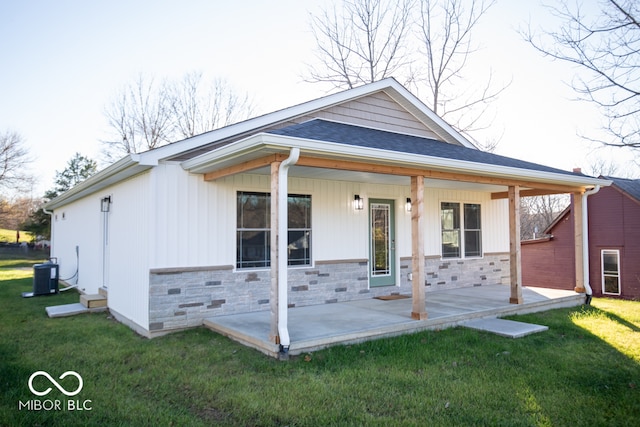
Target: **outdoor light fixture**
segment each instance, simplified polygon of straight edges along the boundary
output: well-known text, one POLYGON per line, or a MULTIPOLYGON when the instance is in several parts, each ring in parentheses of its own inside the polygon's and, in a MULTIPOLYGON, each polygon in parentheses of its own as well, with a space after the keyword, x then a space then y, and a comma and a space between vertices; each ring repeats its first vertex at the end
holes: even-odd
POLYGON ((354 209, 357 210, 363 210, 364 206, 364 201, 360 196, 356 194, 354 197, 353 204, 354 209))
POLYGON ((101 212, 109 212, 110 210, 111 198, 112 197, 108 196, 101 199, 101 212))
POLYGON ((410 198, 406 198, 406 202, 405 206, 406 212, 411 212, 412 208, 412 202, 410 198))

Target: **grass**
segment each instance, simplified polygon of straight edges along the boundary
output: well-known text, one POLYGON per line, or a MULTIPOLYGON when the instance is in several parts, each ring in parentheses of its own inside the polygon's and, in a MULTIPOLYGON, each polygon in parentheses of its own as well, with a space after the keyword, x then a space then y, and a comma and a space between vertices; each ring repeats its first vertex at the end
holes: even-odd
MULTIPOLYGON (((0 242, 4 242, 15 243, 16 241, 16 230, 12 230, 0 228, 0 242)), ((20 230, 20 242, 28 242, 32 241, 34 237, 32 233, 25 231, 20 230)))
MULTIPOLYGON (((279 362, 204 329, 196 329, 147 341, 103 313, 48 320, 44 307, 79 301, 76 293, 26 299, 19 296, 31 287, 31 271, 15 269, 5 261, 0 264, 0 425, 82 426, 86 425, 141 426, 273 425, 277 426, 360 425, 504 426, 587 425, 633 425, 640 417, 640 303, 596 298, 592 306, 557 310, 523 316, 516 319, 547 325, 550 331, 515 340, 461 328, 427 332, 349 346, 340 346, 279 362), (43 399, 90 401, 91 411, 18 411, 18 402, 35 398, 27 388, 28 377, 39 369, 49 372, 55 379, 68 370, 78 371, 85 383, 79 395, 69 399, 55 389, 43 399)), ((33 383, 41 390, 51 386, 43 377, 33 383)), ((73 389, 73 379, 59 381, 73 389)))

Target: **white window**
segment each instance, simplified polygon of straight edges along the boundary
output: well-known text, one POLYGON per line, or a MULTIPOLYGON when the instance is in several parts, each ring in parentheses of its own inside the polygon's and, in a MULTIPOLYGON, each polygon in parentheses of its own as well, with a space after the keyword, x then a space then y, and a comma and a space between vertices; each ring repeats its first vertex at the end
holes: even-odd
POLYGON ((602 281, 602 290, 603 294, 620 295, 620 255, 619 250, 602 250, 601 253, 602 281))

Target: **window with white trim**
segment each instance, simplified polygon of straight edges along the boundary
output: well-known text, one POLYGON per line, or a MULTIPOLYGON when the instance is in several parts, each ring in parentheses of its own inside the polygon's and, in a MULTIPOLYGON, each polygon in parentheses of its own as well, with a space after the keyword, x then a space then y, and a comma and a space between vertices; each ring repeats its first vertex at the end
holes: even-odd
POLYGON ((482 257, 482 251, 481 204, 449 202, 441 202, 442 258, 461 258, 482 257))
MULTIPOLYGON (((237 195, 237 223, 236 268, 258 268, 270 266, 270 193, 249 192, 239 191, 237 195)), ((290 194, 288 198, 288 265, 311 265, 311 196, 290 194)))
POLYGON ((607 294, 620 295, 620 254, 619 250, 601 250, 602 289, 603 294, 607 294))

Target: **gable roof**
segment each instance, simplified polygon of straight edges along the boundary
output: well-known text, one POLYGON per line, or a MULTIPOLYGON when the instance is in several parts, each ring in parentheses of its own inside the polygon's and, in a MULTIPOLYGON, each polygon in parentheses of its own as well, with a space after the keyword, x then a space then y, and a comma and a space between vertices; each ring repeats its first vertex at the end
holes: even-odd
POLYGON ((628 179, 612 177, 602 177, 612 181, 614 187, 618 188, 632 198, 639 202, 640 202, 640 179, 628 179))
POLYGON ((608 181, 573 174, 568 172, 481 152, 469 141, 432 111, 414 95, 392 78, 383 80, 327 96, 215 130, 138 154, 130 154, 46 204, 45 209, 52 210, 99 191, 158 165, 160 161, 179 161, 184 169, 194 173, 204 173, 215 168, 235 162, 249 160, 265 153, 286 153, 295 144, 322 155, 366 159, 373 163, 383 160, 393 164, 409 164, 443 170, 455 170, 481 175, 523 177, 539 182, 559 182, 564 185, 590 186, 599 184, 608 185, 608 181), (422 138, 350 125, 342 125, 325 121, 316 121, 306 126, 316 126, 326 139, 312 139, 308 127, 288 126, 289 130, 278 133, 274 129, 281 128, 326 109, 360 99, 381 92, 385 94, 436 135, 437 139, 422 138), (420 154, 410 151, 413 146, 420 147, 420 154), (355 145, 358 140, 364 144, 363 139, 368 140, 368 145, 355 145), (335 142, 331 139, 332 134, 341 135, 335 142), (361 134, 359 138, 349 138, 356 133, 361 134), (292 136, 283 133, 292 131, 292 136), (391 146, 385 145, 392 140, 391 146))
MULTIPOLYGON (((616 188, 616 187, 628 196, 640 202, 640 179, 628 179, 605 176, 599 177, 606 179, 612 182, 611 188, 616 188)), ((561 212, 543 232, 545 234, 552 234, 553 229, 571 212, 571 204, 561 212)), ((597 196, 597 194, 593 196, 597 196)))
POLYGON ((472 148, 476 148, 471 142, 431 110, 419 99, 393 78, 387 78, 382 80, 326 96, 211 131, 180 141, 176 142, 142 153, 143 161, 151 161, 156 162, 161 159, 169 159, 181 161, 193 158, 223 144, 227 141, 245 137, 271 128, 334 106, 365 97, 382 91, 437 135, 439 139, 451 144, 472 148))
POLYGON ((511 158, 457 145, 448 144, 438 140, 374 129, 348 124, 333 122, 322 119, 315 119, 307 122, 266 132, 269 134, 331 142, 367 148, 379 149, 448 159, 457 160, 538 171, 570 175, 575 173, 533 163, 511 158))

